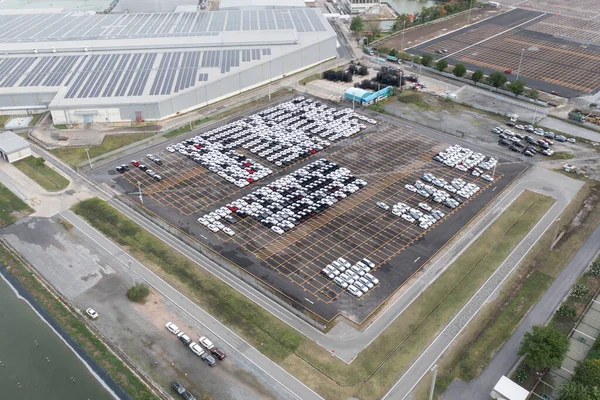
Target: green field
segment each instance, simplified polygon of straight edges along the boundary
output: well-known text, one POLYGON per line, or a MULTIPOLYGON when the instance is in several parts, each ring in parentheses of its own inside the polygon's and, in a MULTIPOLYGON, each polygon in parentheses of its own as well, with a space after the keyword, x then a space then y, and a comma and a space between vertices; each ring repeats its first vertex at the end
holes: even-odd
POLYGON ((4 185, 0 184, 0 227, 5 227, 15 222, 20 218, 34 212, 30 207, 7 188, 4 185))
POLYGON ((169 281, 271 358, 327 399, 335 399, 355 396, 364 399, 379 399, 385 391, 410 365, 418 355, 489 277, 553 204, 553 199, 531 192, 523 192, 508 209, 433 283, 365 350, 349 365, 334 357, 330 353, 301 335, 229 287, 202 270, 119 213, 107 204, 97 199, 87 200, 74 207, 74 212, 80 214, 94 226, 149 264, 154 264, 169 281))
POLYGON ((69 180, 53 169, 45 165, 45 163, 37 161, 42 159, 31 156, 24 159, 12 163, 26 175, 36 182, 42 187, 48 191, 59 191, 65 188, 69 185, 69 180))
MULTIPOLYGON (((97 145, 88 147, 90 158, 94 158, 111 151, 115 150, 133 143, 153 136, 155 134, 137 134, 129 134, 107 135, 99 146, 97 145)), ((76 166, 87 159, 87 155, 84 147, 62 147, 53 150, 50 152, 72 166, 76 166)))

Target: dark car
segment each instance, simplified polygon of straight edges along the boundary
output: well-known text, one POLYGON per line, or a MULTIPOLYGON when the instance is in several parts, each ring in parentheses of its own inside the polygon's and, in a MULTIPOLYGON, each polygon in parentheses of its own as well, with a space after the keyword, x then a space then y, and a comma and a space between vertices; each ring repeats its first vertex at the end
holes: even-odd
POLYGON ((176 381, 173 381, 171 386, 178 394, 182 394, 187 390, 181 384, 176 381))
POLYGON ((188 345, 191 343, 191 339, 183 332, 180 332, 177 336, 182 343, 187 346, 188 345))
POLYGON ((125 169, 121 167, 123 166, 118 166, 114 169, 119 173, 121 173, 121 174, 125 172, 125 169))
POLYGON ((518 147, 513 144, 509 146, 509 150, 516 152, 521 152, 521 148, 518 147))
POLYGON ((144 171, 148 170, 148 167, 146 165, 142 164, 140 164, 139 167, 140 170, 144 171))
POLYGON ((230 215, 227 215, 223 218, 227 221, 232 224, 234 224, 238 221, 235 218, 230 215))
POLYGON ((516 124, 511 121, 508 122, 506 122, 506 125, 510 127, 514 127, 515 125, 516 124))
POLYGON ((529 136, 525 136, 525 140, 529 143, 532 144, 536 144, 536 140, 531 136, 527 135, 529 136))
POLYGON ((196 400, 194 396, 189 392, 188 391, 184 391, 181 395, 186 400, 196 400))
POLYGON ((533 157, 534 155, 535 154, 529 151, 527 149, 523 154, 528 157, 533 157))
POLYGON ((220 349, 216 347, 214 347, 211 351, 212 355, 219 359, 220 360, 224 360, 222 359, 226 358, 226 354, 220 349))
POLYGON ((532 154, 536 154, 537 153, 537 149, 535 147, 531 146, 527 146, 525 149, 525 150, 534 153, 532 154))
POLYGON ((129 171, 130 170, 130 166, 126 164, 122 164, 120 167, 124 169, 125 171, 129 171))
POLYGON ((214 357, 207 353, 203 353, 201 357, 206 364, 212 367, 216 365, 216 360, 214 357))
POLYGON ((153 161, 158 165, 162 165, 163 163, 161 159, 155 158, 153 161))
POLYGON ((511 144, 510 141, 509 141, 505 139, 500 139, 498 142, 499 145, 504 145, 506 146, 511 144))
POLYGON ((549 149, 549 144, 541 140, 538 140, 537 143, 542 149, 549 149))

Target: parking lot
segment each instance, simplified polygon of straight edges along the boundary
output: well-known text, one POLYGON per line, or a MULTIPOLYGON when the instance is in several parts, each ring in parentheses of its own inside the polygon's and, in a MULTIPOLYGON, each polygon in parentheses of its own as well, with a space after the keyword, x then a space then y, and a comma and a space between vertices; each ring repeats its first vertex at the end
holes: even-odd
POLYGON ((410 49, 419 54, 432 54, 438 58, 439 51, 445 51, 444 55, 450 64, 463 63, 470 70, 482 69, 486 74, 496 71, 512 71, 508 75, 509 82, 515 79, 517 74, 526 81, 528 86, 547 92, 557 91, 561 96, 568 98, 596 92, 600 87, 600 72, 597 67, 600 60, 600 46, 587 42, 598 36, 595 21, 583 21, 573 17, 568 18, 533 10, 516 9, 410 49))
MULTIPOLYGON (((138 181, 141 188, 145 207, 208 246, 295 303, 329 320, 342 313, 356 322, 362 321, 391 295, 527 166, 519 163, 500 161, 494 170, 486 171, 495 178, 492 182, 436 161, 432 157, 448 148, 448 144, 418 133, 416 129, 401 124, 369 122, 364 118, 357 120, 360 130, 333 140, 326 139, 322 150, 310 152, 279 166, 240 144, 232 150, 242 156, 239 161, 259 164, 273 171, 262 179, 238 186, 196 160, 198 154, 188 155, 167 151, 165 146, 149 149, 133 157, 140 162, 148 152, 162 160, 162 164, 151 167, 162 177, 159 182, 137 168, 115 175, 113 169, 92 171, 92 178, 106 181, 134 200, 139 202, 138 181), (357 297, 322 273, 322 269, 340 257, 354 265, 365 257, 375 265, 370 272, 379 282, 357 297), (453 208, 433 200, 434 194, 427 198, 406 188, 422 178, 424 172, 446 180, 447 184, 460 177, 467 184, 477 186, 478 190, 453 208), (420 202, 444 213, 444 218, 411 222, 401 215, 417 210, 426 214, 420 202), (397 203, 405 203, 405 212, 398 212, 397 203), (385 203, 389 210, 384 210, 377 203, 385 203), (217 217, 216 209, 228 218, 217 217)), ((248 120, 248 116, 238 116, 222 125, 235 126, 235 121, 248 120)), ((191 139, 185 137, 167 145, 172 147, 191 139)), ((208 129, 190 136, 202 137, 208 129)), ((129 163, 132 159, 124 159, 116 163, 129 163)))

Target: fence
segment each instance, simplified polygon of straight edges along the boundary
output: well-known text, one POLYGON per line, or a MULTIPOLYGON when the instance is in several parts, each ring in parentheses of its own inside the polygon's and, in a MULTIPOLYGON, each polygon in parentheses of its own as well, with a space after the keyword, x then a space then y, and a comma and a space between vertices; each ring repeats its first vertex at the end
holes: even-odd
POLYGON ((326 327, 305 313, 304 307, 290 300, 279 295, 271 288, 255 277, 248 273, 238 266, 169 223, 156 215, 149 210, 127 197, 122 195, 116 197, 116 199, 136 212, 142 215, 153 223, 177 238, 187 245, 217 264, 235 277, 243 281, 288 310, 306 322, 320 330, 326 327))
POLYGON ((495 93, 488 91, 472 87, 473 86, 467 86, 468 89, 474 92, 508 103, 536 112, 541 116, 545 116, 549 113, 546 109, 527 103, 506 97, 506 96, 495 93))

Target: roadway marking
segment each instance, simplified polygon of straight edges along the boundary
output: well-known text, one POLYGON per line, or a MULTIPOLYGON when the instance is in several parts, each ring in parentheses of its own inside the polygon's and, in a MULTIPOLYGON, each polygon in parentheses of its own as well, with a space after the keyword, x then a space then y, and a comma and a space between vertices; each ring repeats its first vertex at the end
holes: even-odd
POLYGON ((206 241, 207 239, 208 238, 203 235, 200 236, 205 239, 206 241))
POLYGON ((441 59, 445 59, 451 57, 456 54, 460 53, 468 49, 490 40, 495 38, 501 35, 511 31, 524 25, 542 17, 548 14, 544 13, 540 15, 531 19, 499 33, 491 36, 487 38, 475 43, 463 48, 463 49, 457 51, 440 58, 441 59))
POLYGON ((416 263, 421 257, 420 256, 414 260, 414 263, 416 263))
POLYGON ((304 298, 306 301, 312 304, 314 304, 314 302, 309 300, 310 299, 304 298))
POLYGON ((497 186, 493 188, 492 191, 495 191, 497 188, 497 186))

